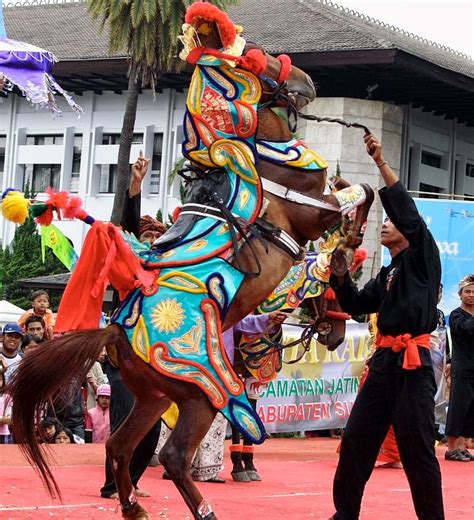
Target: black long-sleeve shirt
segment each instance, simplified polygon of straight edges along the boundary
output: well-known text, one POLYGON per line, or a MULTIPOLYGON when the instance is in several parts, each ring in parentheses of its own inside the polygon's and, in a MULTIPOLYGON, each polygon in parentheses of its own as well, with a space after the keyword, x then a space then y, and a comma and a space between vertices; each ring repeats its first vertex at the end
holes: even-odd
POLYGON ((126 195, 122 217, 121 224, 123 230, 133 234, 138 238, 140 234, 139 231, 140 224, 141 202, 141 192, 136 195, 131 197, 127 189, 126 195))
MULTIPOLYGON (((395 336, 408 333, 414 337, 426 333, 431 333, 437 326, 437 305, 441 274, 441 267, 438 248, 433 237, 419 213, 413 200, 401 183, 399 182, 389 188, 382 188, 379 193, 383 205, 388 217, 409 242, 409 246, 394 257, 389 266, 383 267, 375 279, 370 280, 359 292, 348 276, 340 287, 335 276, 331 276, 330 282, 336 293, 340 304, 344 311, 353 314, 361 314, 378 313, 377 325, 381 334, 395 336)), ((389 349, 380 349, 373 358, 371 367, 391 365, 393 360, 385 359, 385 357, 397 356, 397 365, 401 364, 404 353, 395 354, 389 349)), ((430 354, 427 349, 420 348, 420 357, 423 365, 431 365, 430 354)))
POLYGON ((458 307, 451 312, 449 320, 452 342, 452 356, 451 367, 453 377, 461 376, 464 377, 474 378, 474 316, 460 307, 458 307))

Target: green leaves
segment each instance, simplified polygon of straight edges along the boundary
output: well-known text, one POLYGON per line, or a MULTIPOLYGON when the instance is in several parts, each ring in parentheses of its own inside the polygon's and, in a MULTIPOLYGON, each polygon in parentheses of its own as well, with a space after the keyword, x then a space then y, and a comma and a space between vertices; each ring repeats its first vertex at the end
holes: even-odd
MULTIPOLYGON (((111 52, 126 52, 131 61, 130 70, 136 71, 136 77, 140 82, 142 87, 154 87, 160 75, 167 72, 176 71, 179 67, 179 63, 175 58, 178 51, 178 38, 186 9, 194 0, 87 0, 88 10, 94 20, 100 20, 102 29, 109 28, 109 45, 111 52)), ((210 2, 222 9, 237 3, 237 0, 214 0, 210 2)))

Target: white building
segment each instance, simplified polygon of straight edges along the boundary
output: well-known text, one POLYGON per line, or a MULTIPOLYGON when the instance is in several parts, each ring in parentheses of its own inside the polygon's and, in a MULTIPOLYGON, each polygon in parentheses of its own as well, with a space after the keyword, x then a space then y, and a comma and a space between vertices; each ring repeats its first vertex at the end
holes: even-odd
MULTIPOLYGON (((126 94, 116 94, 110 91, 103 91, 101 95, 88 91, 78 99, 85 113, 81 118, 66 108, 66 103, 62 103, 63 117, 54 119, 48 114, 31 107, 25 99, 11 95, 0 104, 0 174, 2 191, 9 187, 23 189, 28 182, 38 196, 49 186, 79 194, 86 211, 96 219, 106 220, 110 218, 115 187, 118 146, 126 94)), ((141 150, 151 159, 149 172, 143 185, 142 213, 155 216, 160 208, 165 216, 179 204, 179 186, 168 186, 168 176, 164 173, 172 170, 180 155, 181 124, 184 111, 185 95, 168 88, 153 100, 152 92, 146 91, 140 96, 131 162, 135 160, 141 150)), ((56 223, 79 249, 89 227, 78 221, 63 221, 56 223)), ((0 219, 2 242, 8 244, 13 237, 15 225, 0 219)))
MULTIPOLYGON (((247 38, 260 44, 272 54, 288 53, 296 65, 307 71, 317 84, 319 97, 306 111, 322 116, 338 117, 363 123, 382 138, 385 156, 409 189, 420 196, 462 198, 474 197, 474 63, 468 57, 322 1, 242 0, 240 6, 232 9, 230 15, 235 22, 242 24, 247 38)), ((101 34, 88 16, 83 2, 77 1, 62 5, 44 0, 32 6, 7 7, 4 13, 8 36, 50 49, 61 59, 55 70, 62 85, 74 94, 86 113, 80 120, 64 106, 64 117, 54 120, 46 113, 31 109, 25 100, 12 95, 0 104, 0 176, 2 190, 10 186, 21 189, 28 180, 39 193, 48 185, 75 192, 83 199, 85 208, 94 217, 107 220, 111 214, 118 144, 126 96, 126 59, 108 53, 107 34, 101 34)), ((181 128, 189 72, 162 77, 155 100, 149 90, 140 95, 131 163, 141 149, 153 161, 143 192, 142 213, 156 215, 158 208, 167 216, 179 202, 177 186, 169 187, 167 177, 180 154, 181 128)), ((353 182, 368 182, 376 188, 380 185, 379 173, 365 152, 361 131, 334 125, 310 123, 300 120, 298 134, 330 163, 330 173, 335 173, 337 160, 343 175, 353 182)), ((376 202, 370 216, 366 245, 369 250, 369 265, 378 266, 378 227, 381 220, 381 205, 376 202)), ((60 226, 79 248, 87 228, 82 223, 60 222, 60 226)), ((1 241, 7 245, 13 237, 14 227, 0 219, 1 241)))

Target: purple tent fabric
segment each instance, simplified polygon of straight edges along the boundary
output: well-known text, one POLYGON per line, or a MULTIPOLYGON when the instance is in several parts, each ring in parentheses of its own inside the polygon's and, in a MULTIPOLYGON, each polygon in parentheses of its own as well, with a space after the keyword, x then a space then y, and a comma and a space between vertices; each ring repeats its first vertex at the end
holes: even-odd
POLYGON ((64 96, 68 103, 75 112, 82 113, 82 108, 76 104, 72 97, 57 83, 52 75, 52 69, 57 60, 54 55, 50 52, 26 43, 2 37, 0 41, 0 78, 4 83, 3 87, 4 91, 17 87, 27 99, 36 105, 46 108, 52 113, 57 115, 61 113, 56 103, 54 95, 58 93, 64 96))

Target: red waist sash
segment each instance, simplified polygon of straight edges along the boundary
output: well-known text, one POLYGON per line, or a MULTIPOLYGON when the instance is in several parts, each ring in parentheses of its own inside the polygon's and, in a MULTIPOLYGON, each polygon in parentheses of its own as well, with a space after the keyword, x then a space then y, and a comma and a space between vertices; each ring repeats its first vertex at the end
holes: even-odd
POLYGON ((413 338, 410 334, 402 334, 395 337, 393 336, 383 336, 378 333, 376 341, 376 348, 390 348, 397 353, 405 350, 403 362, 403 368, 407 370, 413 370, 418 368, 421 366, 421 362, 418 349, 418 346, 430 349, 430 334, 421 334, 413 338))

